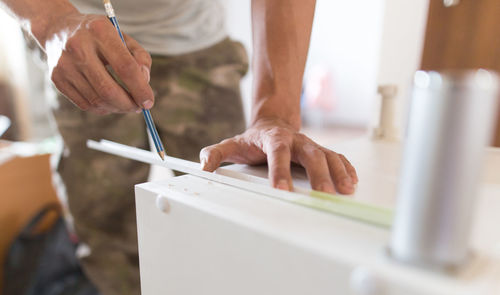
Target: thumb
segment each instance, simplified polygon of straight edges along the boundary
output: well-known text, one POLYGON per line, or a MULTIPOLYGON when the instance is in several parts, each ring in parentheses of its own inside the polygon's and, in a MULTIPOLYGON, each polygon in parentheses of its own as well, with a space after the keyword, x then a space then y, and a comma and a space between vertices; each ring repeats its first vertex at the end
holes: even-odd
POLYGON ((203 148, 200 152, 200 158, 201 168, 202 170, 212 172, 216 170, 220 165, 223 159, 222 153, 218 147, 216 147, 220 144, 217 144, 203 148))
POLYGON ((239 146, 234 140, 230 139, 226 139, 219 143, 203 148, 200 152, 200 158, 201 166, 202 170, 213 172, 219 167, 221 163, 230 160, 234 160, 234 154, 239 150, 239 146))

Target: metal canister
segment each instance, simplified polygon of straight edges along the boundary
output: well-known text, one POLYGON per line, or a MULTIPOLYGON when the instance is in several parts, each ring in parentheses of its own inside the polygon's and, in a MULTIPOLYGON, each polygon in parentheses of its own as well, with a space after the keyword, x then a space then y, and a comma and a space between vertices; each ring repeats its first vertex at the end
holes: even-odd
POLYGON ((490 142, 496 116, 498 111, 499 79, 495 73, 480 69, 472 71, 438 73, 419 71, 414 75, 414 84, 398 194, 398 201, 392 233, 390 249, 391 255, 398 260, 413 264, 435 267, 452 267, 461 265, 467 260, 469 236, 477 193, 485 146, 490 142))

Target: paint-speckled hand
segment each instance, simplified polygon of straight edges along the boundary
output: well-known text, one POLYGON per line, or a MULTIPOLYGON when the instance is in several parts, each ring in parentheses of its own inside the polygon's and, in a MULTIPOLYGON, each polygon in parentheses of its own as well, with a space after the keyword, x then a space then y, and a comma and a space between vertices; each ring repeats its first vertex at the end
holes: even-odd
POLYGON ((281 120, 268 118, 259 120, 243 133, 232 138, 227 139, 218 144, 204 148, 200 153, 202 168, 207 171, 213 171, 219 167, 220 163, 225 162, 248 164, 259 164, 267 161, 269 168, 269 177, 273 186, 280 189, 292 190, 292 181, 290 169, 291 162, 299 164, 305 168, 313 189, 331 193, 352 194, 358 179, 355 169, 343 155, 334 152, 319 145, 281 120))
POLYGON ((150 109, 154 102, 153 92, 148 83, 151 64, 151 56, 135 40, 124 34, 127 47, 123 44, 116 30, 108 19, 101 15, 88 15, 77 13, 73 13, 60 16, 50 22, 45 31, 36 36, 46 53, 51 78, 57 88, 79 108, 101 114, 138 111, 142 108, 150 109), (107 66, 111 67, 117 77, 125 86, 126 90, 119 85, 108 71, 107 66))

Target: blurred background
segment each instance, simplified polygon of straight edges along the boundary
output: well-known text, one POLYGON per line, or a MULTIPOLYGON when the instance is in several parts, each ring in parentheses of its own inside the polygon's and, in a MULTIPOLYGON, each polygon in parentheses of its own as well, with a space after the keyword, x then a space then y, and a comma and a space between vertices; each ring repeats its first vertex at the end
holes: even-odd
MULTIPOLYGON (((500 6, 498 0, 351 0, 317 0, 316 10, 308 59, 304 75, 301 101, 303 122, 303 132, 319 143, 328 147, 338 142, 365 136, 380 135, 381 95, 389 96, 392 101, 387 114, 391 134, 386 139, 396 141, 403 137, 413 74, 417 69, 432 70, 473 68, 483 67, 500 71, 500 39, 498 35, 500 28, 500 6)), ((13 238, 19 233, 21 226, 45 204, 60 199, 64 204, 64 187, 54 172, 63 149, 63 145, 50 111, 55 101, 55 94, 44 74, 45 65, 41 58, 30 53, 17 23, 0 9, 0 135, 0 187, 0 264, 13 238), (13 156, 25 156, 13 161, 13 156)), ((242 42, 251 57, 252 49, 250 11, 250 0, 220 0, 226 11, 226 26, 231 38, 242 42)), ((252 73, 251 69, 241 83, 247 122, 250 114, 252 73)), ((498 127, 493 145, 500 146, 500 133, 498 127)), ((0 267, 0 288, 3 275, 0 267)))
MULTIPOLYGON (((427 12, 427 1, 404 1, 382 0, 336 1, 318 0, 309 53, 304 79, 304 91, 302 99, 304 129, 314 137, 320 137, 322 141, 333 141, 365 133, 376 120, 377 112, 377 84, 398 84, 400 97, 406 100, 406 93, 413 72, 418 68, 427 12), (322 137, 322 130, 328 131, 322 137)), ((9 114, 12 119, 12 126, 5 136, 26 141, 42 141, 58 135, 49 111, 53 94, 44 79, 43 70, 44 64, 26 50, 24 40, 16 22, 1 10, 0 15, 1 36, 0 47, 0 78, 2 82, 2 113, 9 114)), ((231 37, 243 43, 250 55, 252 51, 250 9, 250 1, 239 1, 221 0, 225 7, 227 18, 227 28, 231 37)), ((250 109, 252 71, 242 81, 242 90, 247 117, 250 109)), ((402 109, 405 103, 401 101, 402 109)))

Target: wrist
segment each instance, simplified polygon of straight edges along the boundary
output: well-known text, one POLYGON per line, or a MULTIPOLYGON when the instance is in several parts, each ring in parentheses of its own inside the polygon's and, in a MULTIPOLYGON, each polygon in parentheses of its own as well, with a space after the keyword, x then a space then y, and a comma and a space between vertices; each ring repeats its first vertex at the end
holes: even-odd
POLYGON ((58 27, 60 23, 64 22, 66 17, 72 15, 80 15, 79 11, 70 3, 66 0, 62 1, 46 2, 49 3, 30 20, 29 29, 30 32, 44 50, 46 41, 50 39, 55 34, 57 30, 55 27, 58 27))
POLYGON ((251 121, 251 127, 263 121, 271 121, 269 120, 279 121, 289 126, 297 131, 300 131, 301 125, 300 106, 287 107, 284 102, 278 103, 270 103, 267 101, 268 104, 262 104, 258 106, 253 108, 252 112, 251 121))
POLYGON ((289 81, 282 80, 284 79, 257 77, 257 82, 254 86, 253 102, 252 106, 251 121, 252 124, 259 120, 273 118, 285 123, 297 131, 299 131, 301 127, 300 100, 300 87, 290 86, 301 83, 288 83, 289 81))

